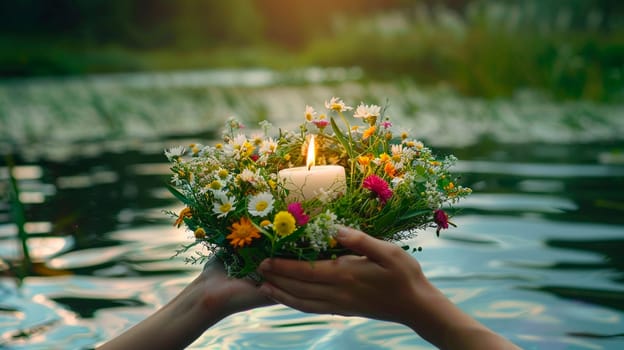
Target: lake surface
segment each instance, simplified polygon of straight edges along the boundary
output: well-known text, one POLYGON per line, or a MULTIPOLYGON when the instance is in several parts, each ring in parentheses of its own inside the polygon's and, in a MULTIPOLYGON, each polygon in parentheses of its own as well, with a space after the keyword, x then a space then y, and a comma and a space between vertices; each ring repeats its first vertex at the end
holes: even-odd
MULTIPOLYGON (((473 188, 474 194, 460 204, 461 212, 454 220, 459 227, 445 231, 437 239, 434 230, 420 233, 413 241, 424 250, 415 254, 428 277, 464 310, 525 349, 624 349, 624 113, 623 106, 573 102, 557 103, 528 92, 506 100, 486 101, 458 97, 444 89, 424 90, 410 82, 362 82, 356 70, 310 70, 286 78, 267 71, 119 75, 66 79, 47 79, 0 82, 0 190, 3 194, 0 208, 0 349, 89 349, 154 312, 196 276, 200 268, 171 257, 176 248, 189 241, 189 233, 175 228, 163 210, 179 210, 182 206, 165 190, 169 172, 162 150, 172 145, 217 140, 217 129, 230 114, 238 114, 252 129, 256 121, 267 118, 277 126, 291 127, 298 122, 306 103, 320 108, 324 100, 336 94, 351 103, 390 101, 390 113, 407 129, 431 145, 438 154, 455 154, 460 160, 455 171, 462 176, 462 184, 473 188), (28 244, 36 266, 18 288, 18 273, 9 269, 22 256, 7 194, 9 184, 4 155, 12 156, 27 218, 28 244)), ((426 349, 432 346, 401 325, 358 318, 305 314, 279 305, 233 315, 209 330, 190 347, 198 349, 426 349)))

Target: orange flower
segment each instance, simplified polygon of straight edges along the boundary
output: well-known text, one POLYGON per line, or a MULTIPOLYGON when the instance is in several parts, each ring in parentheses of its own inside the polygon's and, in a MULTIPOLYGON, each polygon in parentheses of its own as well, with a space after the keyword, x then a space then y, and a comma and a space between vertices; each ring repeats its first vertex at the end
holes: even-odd
POLYGON ((387 162, 391 159, 389 155, 386 153, 382 153, 379 157, 379 158, 382 163, 386 163, 387 162))
POLYGON ((184 222, 184 218, 190 218, 192 217, 192 213, 190 208, 186 207, 187 208, 182 209, 180 213, 179 212, 179 216, 176 220, 174 224, 174 226, 179 227, 184 222))
POLYGON ((230 244, 235 247, 242 247, 251 244, 251 241, 255 238, 260 238, 259 231, 251 222, 247 217, 242 217, 239 222, 233 223, 230 229, 230 234, 226 238, 230 240, 230 244))
POLYGON ((393 164, 392 162, 387 162, 384 167, 384 172, 390 177, 394 178, 396 175, 396 169, 393 164))
POLYGON ((454 190, 455 188, 455 186, 453 182, 449 182, 449 184, 443 188, 448 192, 450 192, 454 190))
POLYGON ((376 126, 371 126, 371 127, 364 131, 362 137, 363 140, 367 139, 371 136, 376 132, 376 126))
POLYGON ((357 159, 358 163, 362 166, 368 166, 370 164, 370 160, 371 160, 369 156, 358 156, 357 159))

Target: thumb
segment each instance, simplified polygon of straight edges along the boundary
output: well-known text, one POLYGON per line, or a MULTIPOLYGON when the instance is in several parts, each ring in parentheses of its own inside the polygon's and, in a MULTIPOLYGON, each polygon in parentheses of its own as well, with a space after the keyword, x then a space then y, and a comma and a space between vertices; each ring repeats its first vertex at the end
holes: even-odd
POLYGON ((377 239, 361 231, 347 227, 339 227, 336 239, 342 246, 351 250, 356 253, 363 255, 376 262, 385 265, 397 256, 395 250, 399 247, 391 243, 377 239))

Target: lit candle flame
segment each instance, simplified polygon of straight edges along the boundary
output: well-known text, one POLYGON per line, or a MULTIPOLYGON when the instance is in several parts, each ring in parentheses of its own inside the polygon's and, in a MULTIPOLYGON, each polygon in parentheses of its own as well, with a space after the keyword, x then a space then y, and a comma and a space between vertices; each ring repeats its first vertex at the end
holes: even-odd
POLYGON ((307 152, 306 165, 306 166, 309 171, 313 165, 314 167, 315 163, 315 149, 314 136, 310 134, 310 139, 307 152))

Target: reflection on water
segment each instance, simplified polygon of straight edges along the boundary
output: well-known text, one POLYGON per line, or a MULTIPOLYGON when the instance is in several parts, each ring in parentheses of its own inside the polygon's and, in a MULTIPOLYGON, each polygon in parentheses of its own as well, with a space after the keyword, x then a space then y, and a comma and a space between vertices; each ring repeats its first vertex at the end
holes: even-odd
MULTIPOLYGON (((621 141, 546 145, 535 142, 507 144, 485 139, 468 147, 439 146, 439 153, 454 153, 462 160, 455 170, 462 174, 462 184, 475 188, 475 195, 462 203, 454 220, 460 227, 443 232, 440 239, 432 232, 422 232, 414 241, 425 249, 415 254, 427 275, 459 306, 496 331, 527 349, 618 349, 624 347, 624 259, 621 253, 624 247, 624 167, 616 156, 624 147, 621 141)), ((125 138, 64 145, 72 150, 70 158, 38 157, 34 159, 15 152, 18 164, 15 170, 27 211, 27 228, 34 268, 18 290, 12 267, 22 254, 15 238, 17 229, 10 216, 10 203, 0 202, 0 348, 2 349, 70 349, 89 348, 137 322, 168 301, 196 275, 201 267, 183 264, 182 259, 170 259, 174 250, 189 239, 189 233, 174 228, 163 210, 179 210, 179 205, 164 188, 169 171, 161 150, 168 145, 207 136, 201 135, 141 142, 125 138)), ((282 306, 272 306, 230 316, 205 333, 190 348, 199 349, 430 349, 430 345, 401 325, 364 319, 301 313, 282 306)), ((0 164, 0 191, 6 191, 7 168, 0 164)))

